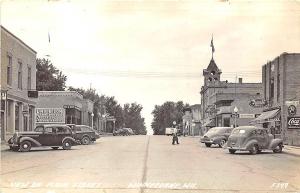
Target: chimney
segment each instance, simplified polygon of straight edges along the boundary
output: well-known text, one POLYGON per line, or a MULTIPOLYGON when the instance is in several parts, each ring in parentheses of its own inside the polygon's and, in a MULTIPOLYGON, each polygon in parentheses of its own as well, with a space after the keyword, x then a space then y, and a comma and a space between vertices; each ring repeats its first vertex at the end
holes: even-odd
POLYGON ((239 82, 241 85, 242 81, 242 78, 239 78, 239 82))

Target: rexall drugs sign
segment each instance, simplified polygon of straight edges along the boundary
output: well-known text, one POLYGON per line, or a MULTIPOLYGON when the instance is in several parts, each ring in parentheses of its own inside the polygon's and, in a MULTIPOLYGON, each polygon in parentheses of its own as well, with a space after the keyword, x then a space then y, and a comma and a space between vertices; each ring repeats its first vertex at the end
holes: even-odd
POLYGON ((36 108, 36 123, 65 123, 65 109, 63 108, 36 108))

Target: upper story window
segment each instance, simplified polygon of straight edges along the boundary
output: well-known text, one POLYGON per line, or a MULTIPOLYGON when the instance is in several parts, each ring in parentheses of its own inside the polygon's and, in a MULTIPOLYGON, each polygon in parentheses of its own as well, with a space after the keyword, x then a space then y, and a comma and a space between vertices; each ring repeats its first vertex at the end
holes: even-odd
POLYGON ((274 78, 273 76, 270 80, 270 98, 273 98, 274 96, 274 78))
POLYGON ((12 84, 12 56, 8 55, 7 57, 8 61, 7 70, 7 84, 11 86, 12 84))
POLYGON ((22 63, 21 62, 17 63, 19 64, 18 73, 18 89, 22 89, 22 63))
POLYGON ((28 67, 28 71, 27 82, 27 89, 30 90, 31 90, 31 67, 28 67))

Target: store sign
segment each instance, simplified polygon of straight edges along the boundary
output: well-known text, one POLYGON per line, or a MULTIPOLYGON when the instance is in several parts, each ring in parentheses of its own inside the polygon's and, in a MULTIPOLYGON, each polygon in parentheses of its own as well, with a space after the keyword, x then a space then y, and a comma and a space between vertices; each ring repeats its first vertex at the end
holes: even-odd
POLYGON ((295 105, 290 105, 288 108, 288 115, 290 116, 292 116, 296 115, 297 111, 297 109, 295 105))
POLYGON ((250 119, 254 119, 255 118, 255 114, 239 114, 239 118, 250 119))
POLYGON ((250 99, 249 106, 256 108, 259 108, 267 106, 268 104, 267 100, 263 99, 252 99, 251 101, 250 99))
POLYGON ((288 129, 300 129, 300 117, 288 117, 287 121, 288 129))
POLYGON ((36 123, 65 123, 65 109, 63 108, 36 108, 36 123))
POLYGON ((288 106, 292 105, 297 106, 299 105, 299 101, 287 101, 284 103, 288 106))

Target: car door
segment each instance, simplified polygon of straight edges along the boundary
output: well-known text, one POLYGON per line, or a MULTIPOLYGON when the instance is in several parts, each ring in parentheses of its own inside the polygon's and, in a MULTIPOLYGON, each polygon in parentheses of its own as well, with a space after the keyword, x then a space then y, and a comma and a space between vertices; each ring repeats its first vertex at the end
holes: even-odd
POLYGON ((51 146, 56 137, 56 128, 54 127, 45 127, 42 134, 41 134, 39 138, 39 142, 44 146, 51 146))
POLYGON ((265 138, 266 136, 264 130, 258 129, 257 132, 256 138, 258 142, 258 147, 259 145, 260 149, 264 149, 266 145, 266 138, 265 138))
POLYGON ((71 135, 71 134, 70 130, 65 127, 57 127, 57 132, 56 145, 62 145, 62 140, 66 137, 71 135))

